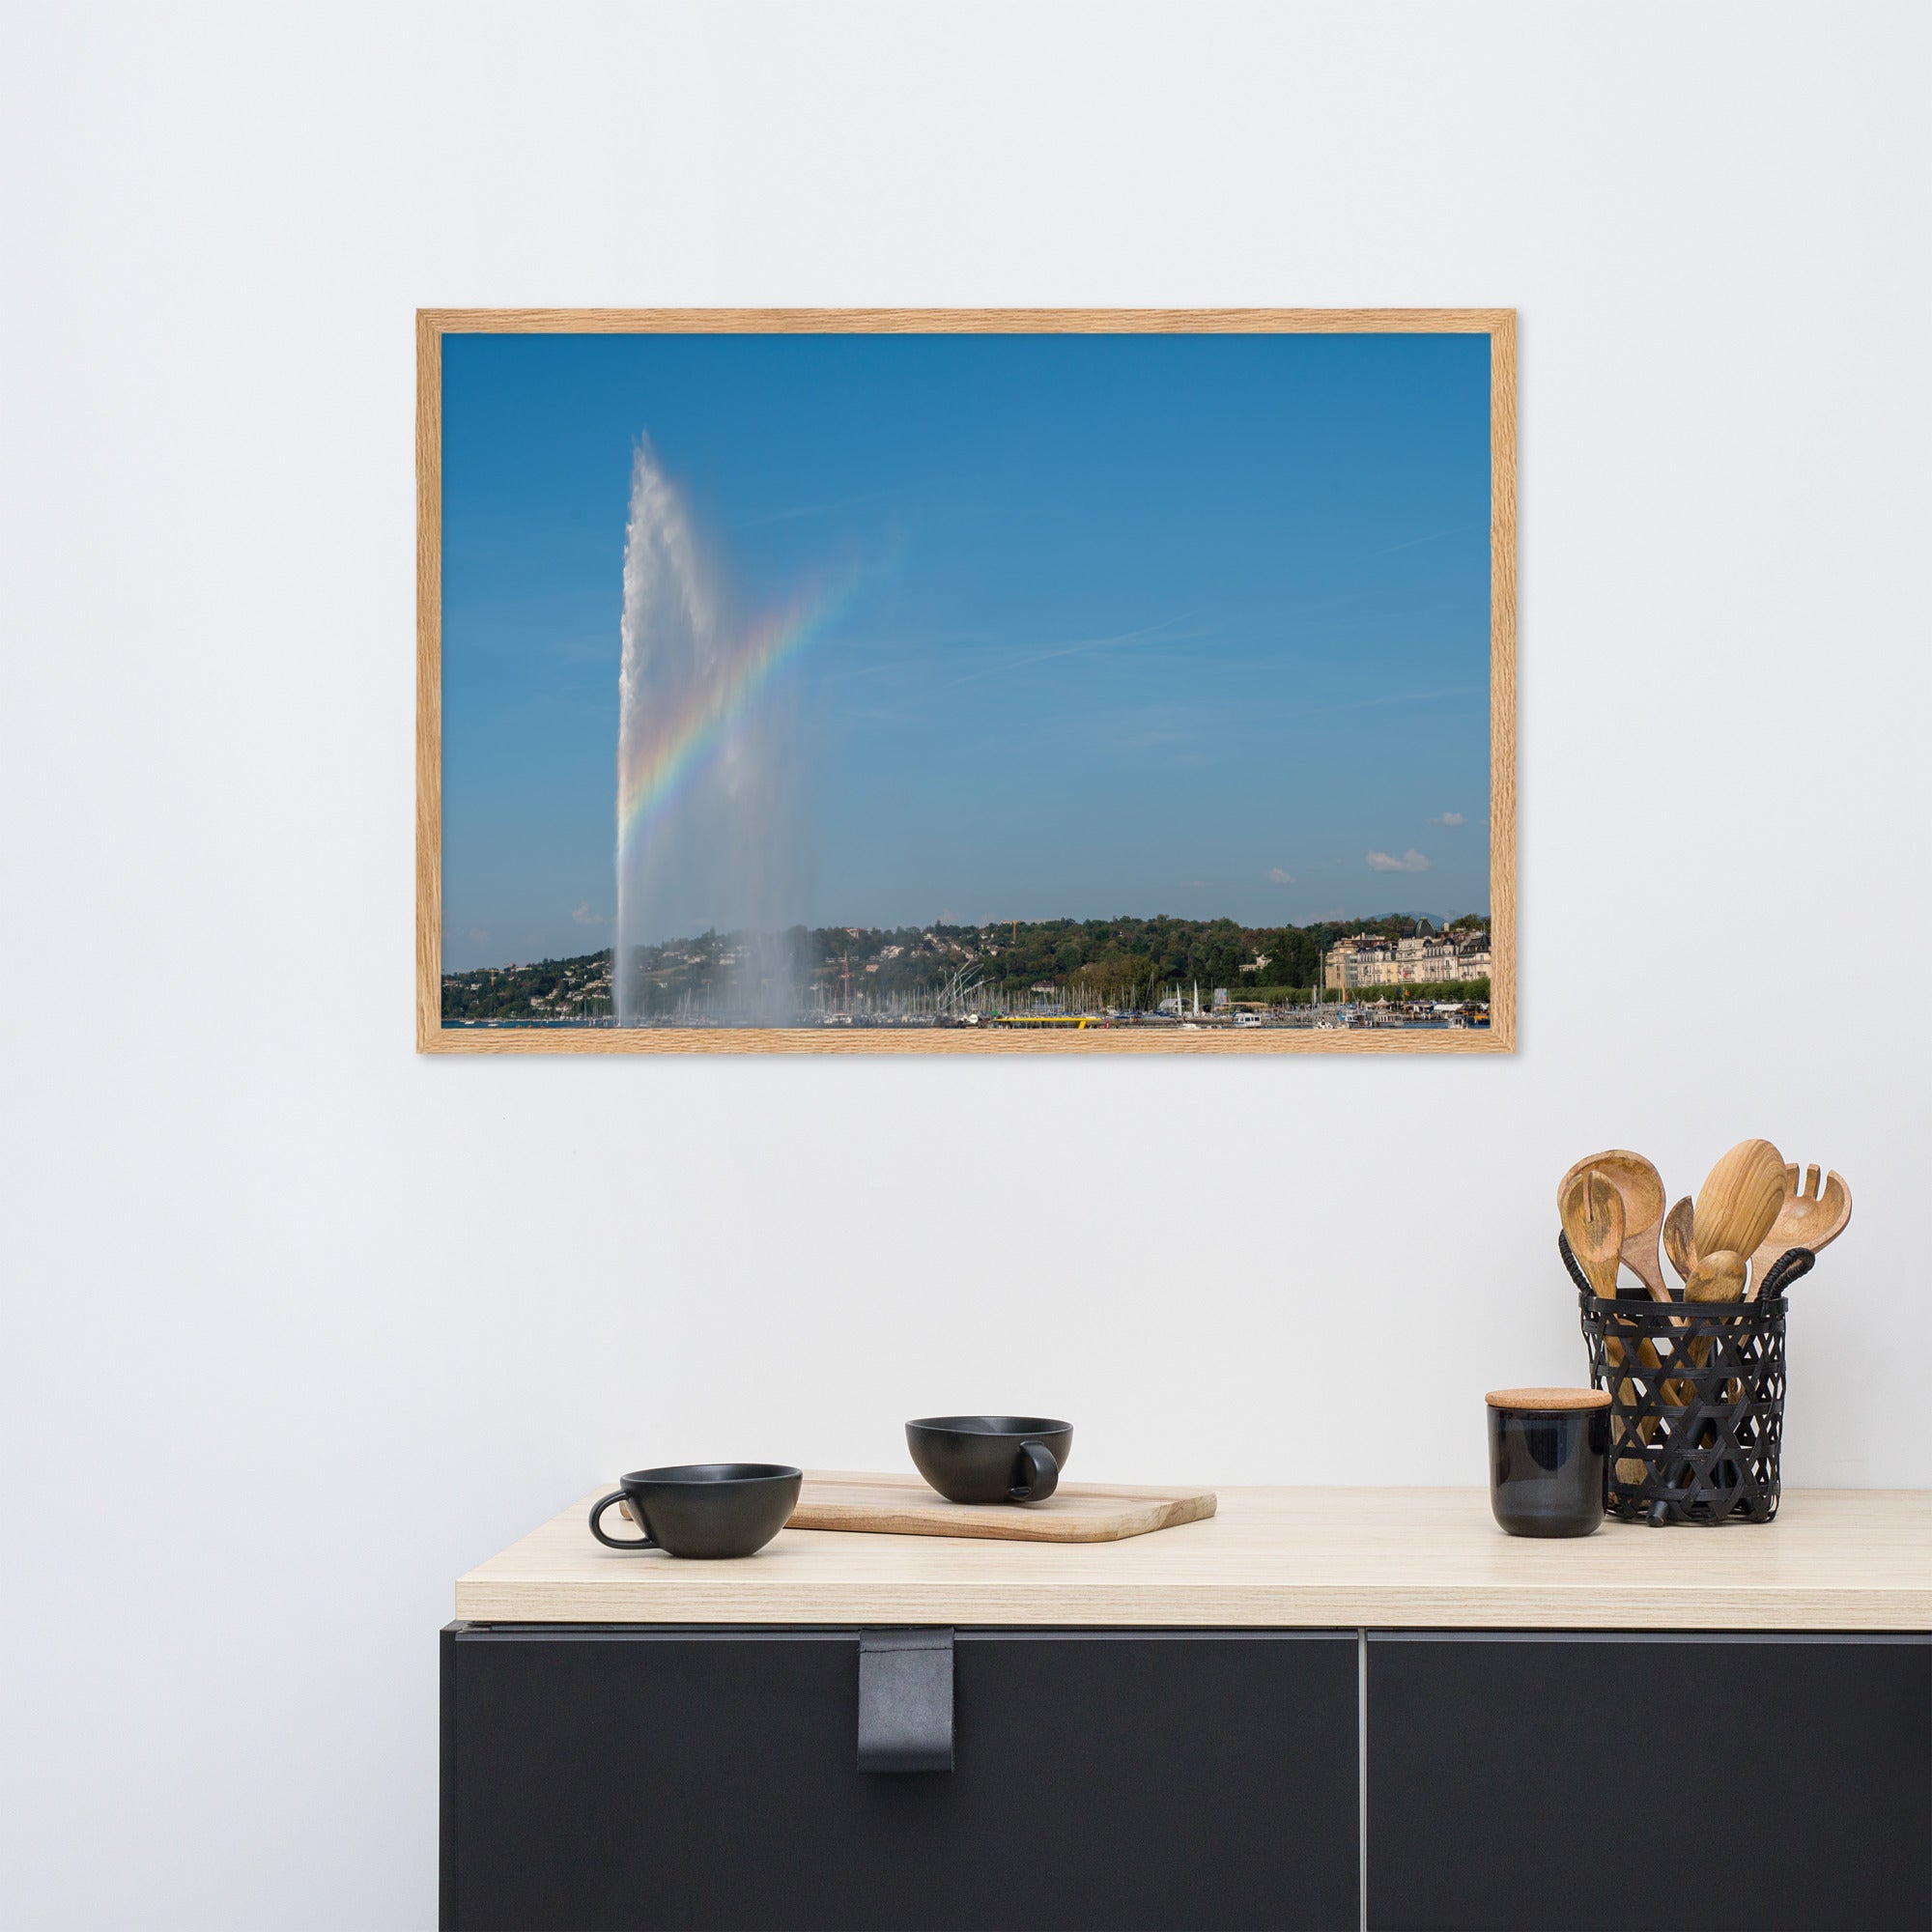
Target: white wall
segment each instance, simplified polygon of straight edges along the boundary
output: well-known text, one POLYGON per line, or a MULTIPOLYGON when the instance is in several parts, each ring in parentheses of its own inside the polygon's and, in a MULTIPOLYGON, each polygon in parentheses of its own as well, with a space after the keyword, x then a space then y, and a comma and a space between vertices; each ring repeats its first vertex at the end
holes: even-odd
POLYGON ((1552 1256, 1554 1179, 1590 1147, 1647 1149, 1677 1194, 1747 1133, 1849 1175, 1859 1220, 1795 1299, 1788 1474, 1797 1484, 1932 1485, 1923 1406, 1926 1020, 1831 1008, 1850 970, 1904 985, 1926 959, 1927 383, 1922 99, 1930 14, 1911 6, 130 6, 12 9, 0 72, 8 298, 0 309, 4 1141, 5 1917, 35 1927, 422 1927, 434 1922, 435 1640, 455 1574, 620 1468, 714 1453, 893 1467, 903 1416, 954 1406, 1040 1406, 1077 1418, 1083 1475, 1337 1483, 1481 1481, 1481 1390, 1582 1375, 1573 1301, 1552 1256), (1513 1059, 1066 1064, 417 1060, 412 1053, 412 309, 418 303, 1515 304, 1521 310, 1521 1049, 1513 1059), (973 1180, 986 1149, 1026 1151, 1003 1190, 973 1180))

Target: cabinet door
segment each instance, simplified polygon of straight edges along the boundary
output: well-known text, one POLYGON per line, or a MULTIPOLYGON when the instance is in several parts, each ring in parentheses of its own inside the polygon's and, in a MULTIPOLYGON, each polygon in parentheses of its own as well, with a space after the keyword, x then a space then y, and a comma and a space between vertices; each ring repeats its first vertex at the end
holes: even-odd
POLYGON ((954 1657, 955 1769, 950 1774, 869 1776, 856 1770, 859 1632, 466 1628, 443 1634, 443 1926, 465 1932, 597 1932, 654 1927, 990 1932, 990 1928, 1354 1928, 1358 1922, 1357 1644, 1353 1634, 957 1632, 954 1657))
POLYGON ((1492 1636, 1371 1635, 1368 1641, 1368 1924, 1375 1928, 1467 1928, 1473 1932, 1813 1932, 1813 1928, 1924 1932, 1932 1923, 1932 1641, 1925 1638, 1529 1634, 1492 1636))

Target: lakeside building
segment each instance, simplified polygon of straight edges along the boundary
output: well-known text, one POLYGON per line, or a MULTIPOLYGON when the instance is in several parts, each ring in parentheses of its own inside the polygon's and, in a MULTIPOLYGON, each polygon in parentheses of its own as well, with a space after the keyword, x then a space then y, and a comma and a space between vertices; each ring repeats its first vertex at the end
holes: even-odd
POLYGON ((1326 989, 1348 992, 1360 988, 1460 981, 1490 977, 1492 962, 1491 939, 1487 933, 1463 931, 1394 940, 1369 934, 1358 934, 1339 940, 1324 955, 1323 983, 1326 989))

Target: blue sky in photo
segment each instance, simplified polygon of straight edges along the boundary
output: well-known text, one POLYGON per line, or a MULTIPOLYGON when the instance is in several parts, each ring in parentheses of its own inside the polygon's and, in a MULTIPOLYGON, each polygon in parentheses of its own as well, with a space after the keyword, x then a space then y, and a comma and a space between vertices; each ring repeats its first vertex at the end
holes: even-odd
POLYGON ((1489 910, 1489 346, 1487 336, 446 336, 443 343, 443 865, 445 970, 588 952, 611 941, 621 576, 632 451, 641 434, 685 491, 747 613, 782 607, 803 583, 837 578, 856 585, 785 677, 811 924, 872 925, 1164 913, 1265 924, 1388 912, 1489 910))

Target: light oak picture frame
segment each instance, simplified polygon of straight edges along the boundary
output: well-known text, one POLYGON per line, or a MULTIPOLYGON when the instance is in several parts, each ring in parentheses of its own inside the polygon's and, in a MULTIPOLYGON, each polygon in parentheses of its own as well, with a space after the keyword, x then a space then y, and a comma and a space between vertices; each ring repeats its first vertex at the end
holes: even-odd
POLYGON ((1516 1047, 1517 997, 1516 948, 1516 317, 1514 309, 449 309, 417 311, 416 469, 417 473, 415 1009, 416 1051, 429 1054, 685 1053, 945 1054, 1508 1053, 1516 1047), (1492 962, 1489 1027, 1445 1030, 1257 1028, 1190 1031, 1094 1026, 1044 1031, 1001 1027, 592 1027, 581 1029, 445 1027, 442 1015, 442 351, 450 334, 772 334, 790 332, 828 334, 1484 334, 1490 345, 1490 647, 1489 816, 1492 962))

